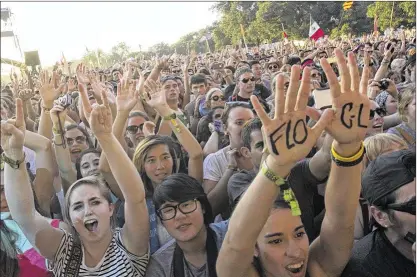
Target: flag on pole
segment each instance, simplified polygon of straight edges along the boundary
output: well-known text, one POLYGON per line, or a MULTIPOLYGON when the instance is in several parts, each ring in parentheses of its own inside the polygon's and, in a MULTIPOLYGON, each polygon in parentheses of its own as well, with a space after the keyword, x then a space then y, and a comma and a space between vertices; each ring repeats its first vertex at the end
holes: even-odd
POLYGON ((324 36, 324 32, 323 31, 320 27, 311 17, 311 14, 310 16, 310 24, 309 35, 310 39, 314 40, 315 41, 324 36))
POLYGON ((287 33, 285 31, 283 23, 281 23, 282 25, 282 31, 283 29, 282 34, 284 39, 287 39, 288 37, 287 33))
POLYGON ((245 37, 245 33, 244 29, 243 24, 240 24, 241 31, 243 42, 244 45, 247 51, 248 51, 248 47, 247 46, 245 37))
POLYGON ((345 1, 343 5, 343 8, 345 11, 351 9, 351 8, 353 5, 353 1, 345 1))
POLYGON ((61 65, 65 65, 67 62, 63 52, 62 51, 61 64, 61 65))
POLYGON ((379 35, 378 34, 378 18, 376 14, 374 18, 373 34, 375 36, 379 35))

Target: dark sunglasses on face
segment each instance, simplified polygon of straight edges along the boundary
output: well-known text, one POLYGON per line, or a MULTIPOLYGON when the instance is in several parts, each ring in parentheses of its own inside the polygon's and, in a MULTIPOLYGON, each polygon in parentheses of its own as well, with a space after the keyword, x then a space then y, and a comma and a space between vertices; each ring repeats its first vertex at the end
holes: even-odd
POLYGON ((226 100, 225 99, 224 96, 220 95, 222 96, 216 96, 218 95, 211 97, 210 100, 217 101, 221 100, 222 101, 226 100))
POLYGON ((215 114, 214 117, 214 119, 220 119, 222 115, 223 114, 215 114))
POLYGON ((182 71, 180 70, 174 70, 171 72, 175 74, 176 73, 180 73, 182 71))
POLYGON ((176 214, 179 209, 183 214, 188 214, 194 212, 197 208, 197 199, 193 199, 193 200, 186 201, 174 206, 175 205, 168 205, 158 210, 157 213, 160 218, 162 221, 166 221, 175 218, 176 214))
POLYGON ((243 78, 241 81, 246 84, 247 83, 250 81, 254 82, 255 81, 255 77, 251 77, 250 79, 248 78, 243 78))
POLYGON ((75 139, 75 140, 72 138, 66 138, 67 143, 69 146, 73 145, 75 141, 79 144, 81 144, 85 142, 86 141, 86 137, 82 136, 77 136, 75 139))
POLYGON ((272 65, 268 67, 269 70, 274 69, 278 69, 278 65, 272 65))
POLYGON ((139 129, 140 130, 142 131, 143 129, 144 123, 143 123, 139 125, 134 125, 128 126, 126 130, 127 130, 128 133, 133 135, 137 133, 139 129))
POLYGON ((373 119, 375 117, 375 113, 379 115, 381 117, 382 117, 386 116, 386 112, 385 110, 381 108, 378 108, 374 110, 370 110, 370 119, 373 119))
POLYGON ((416 211, 416 198, 414 197, 408 201, 404 203, 395 203, 386 205, 386 208, 389 209, 402 212, 408 213, 414 215, 415 215, 416 211))
POLYGON ((314 73, 310 75, 312 76, 310 77, 314 78, 321 77, 321 74, 319 73, 314 73))

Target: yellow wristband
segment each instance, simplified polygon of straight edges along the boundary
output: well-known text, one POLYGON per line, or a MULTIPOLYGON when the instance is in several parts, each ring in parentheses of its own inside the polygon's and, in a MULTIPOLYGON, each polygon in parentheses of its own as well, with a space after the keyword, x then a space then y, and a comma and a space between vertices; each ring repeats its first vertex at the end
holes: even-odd
POLYGON ((266 163, 266 160, 265 160, 262 165, 261 170, 262 174, 266 177, 273 182, 274 182, 275 185, 280 186, 284 184, 285 183, 285 179, 277 175, 272 171, 269 168, 266 163))
POLYGON ((333 145, 332 144, 331 151, 331 152, 334 158, 342 162, 351 162, 355 161, 359 159, 363 156, 364 148, 365 150, 363 142, 361 142, 361 146, 358 152, 354 155, 350 157, 344 157, 339 155, 335 150, 333 145))

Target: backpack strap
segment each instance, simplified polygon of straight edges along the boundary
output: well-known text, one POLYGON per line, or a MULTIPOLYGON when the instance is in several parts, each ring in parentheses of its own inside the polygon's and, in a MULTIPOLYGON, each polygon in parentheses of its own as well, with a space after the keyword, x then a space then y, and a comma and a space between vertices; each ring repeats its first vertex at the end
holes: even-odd
POLYGON ((399 127, 395 127, 395 128, 401 135, 406 141, 409 145, 413 145, 413 146, 415 145, 415 141, 413 139, 409 134, 399 127))
POLYGON ((65 272, 65 277, 77 277, 79 274, 79 270, 81 263, 82 253, 80 244, 74 242, 72 246, 70 258, 70 260, 66 267, 65 272))

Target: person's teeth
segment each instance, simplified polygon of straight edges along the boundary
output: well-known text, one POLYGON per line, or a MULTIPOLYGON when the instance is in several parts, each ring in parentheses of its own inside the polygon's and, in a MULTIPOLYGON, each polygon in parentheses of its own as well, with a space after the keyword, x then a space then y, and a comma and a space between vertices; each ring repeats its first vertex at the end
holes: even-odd
POLYGON ((289 268, 295 269, 299 268, 303 266, 303 262, 301 262, 299 263, 286 266, 289 268))

